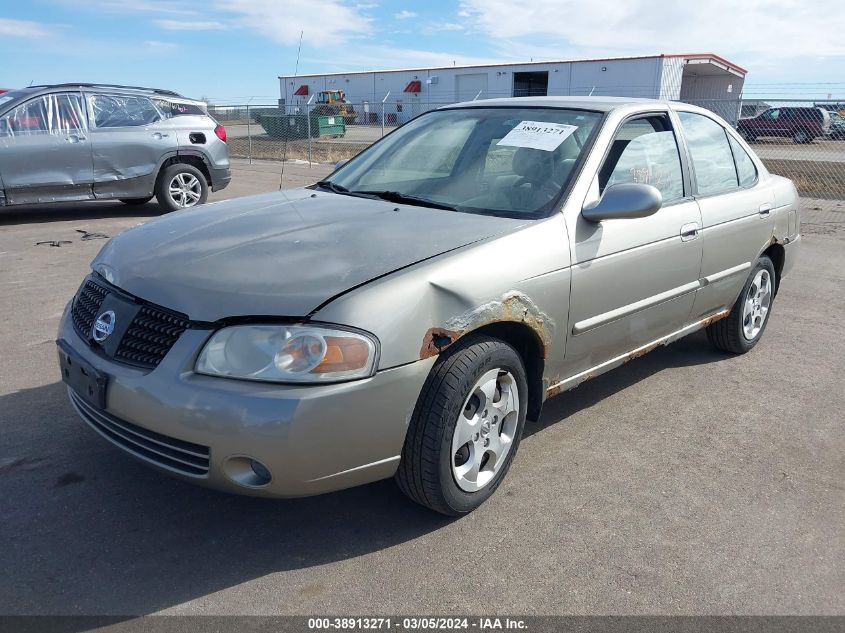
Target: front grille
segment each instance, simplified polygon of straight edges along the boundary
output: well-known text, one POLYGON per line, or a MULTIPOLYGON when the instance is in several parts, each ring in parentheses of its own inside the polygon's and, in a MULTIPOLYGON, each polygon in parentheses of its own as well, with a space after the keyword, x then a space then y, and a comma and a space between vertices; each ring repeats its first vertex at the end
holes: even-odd
POLYGON ((182 333, 189 327, 190 323, 186 317, 155 307, 144 304, 133 320, 129 328, 123 337, 115 354, 115 358, 136 365, 148 368, 154 368, 159 364, 182 333))
POLYGON ((96 431, 112 443, 143 460, 179 474, 195 477, 206 477, 209 470, 210 452, 208 447, 170 437, 130 423, 91 406, 73 391, 69 389, 70 399, 80 416, 96 431))
POLYGON ((88 278, 78 292, 72 306, 71 313, 73 323, 78 333, 83 339, 88 340, 90 336, 91 330, 98 313, 100 307, 108 292, 105 288, 88 278))
POLYGON ((71 308, 71 316, 75 329, 82 338, 90 343, 91 330, 106 297, 111 294, 121 297, 126 304, 132 307, 133 319, 116 348, 111 348, 113 355, 100 347, 100 352, 121 362, 146 369, 153 369, 158 366, 181 335, 191 324, 187 316, 153 304, 146 303, 93 278, 88 278, 79 289, 71 308), (136 314, 134 307, 140 304, 136 314))

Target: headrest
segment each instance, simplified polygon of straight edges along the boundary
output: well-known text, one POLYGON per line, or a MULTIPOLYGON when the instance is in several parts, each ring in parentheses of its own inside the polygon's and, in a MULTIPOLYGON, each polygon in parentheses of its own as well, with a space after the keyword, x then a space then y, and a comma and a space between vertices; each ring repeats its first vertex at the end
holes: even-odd
POLYGON ((512 168, 514 173, 522 177, 527 181, 540 183, 550 180, 554 171, 554 167, 553 152, 530 148, 519 148, 514 154, 512 160, 512 168))

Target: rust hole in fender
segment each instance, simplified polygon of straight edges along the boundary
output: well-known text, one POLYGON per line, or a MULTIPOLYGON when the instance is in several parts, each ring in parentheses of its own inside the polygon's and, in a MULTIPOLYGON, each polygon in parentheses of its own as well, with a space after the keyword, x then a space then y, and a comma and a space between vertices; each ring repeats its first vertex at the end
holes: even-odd
POLYGON ((456 341, 462 334, 462 332, 447 329, 439 327, 432 327, 425 334, 420 352, 420 359, 425 359, 437 355, 443 351, 456 341))

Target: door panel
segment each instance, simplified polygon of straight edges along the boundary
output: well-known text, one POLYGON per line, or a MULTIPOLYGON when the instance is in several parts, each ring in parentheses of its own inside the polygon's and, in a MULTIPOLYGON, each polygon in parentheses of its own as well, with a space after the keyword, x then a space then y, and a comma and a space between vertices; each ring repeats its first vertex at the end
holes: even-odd
POLYGON ((750 189, 699 200, 703 221, 702 239, 703 253, 701 275, 705 284, 697 294, 693 310, 694 316, 704 316, 722 308, 729 308, 736 299, 758 254, 765 246, 773 234, 767 211, 771 209, 774 196, 768 188, 759 185, 750 189))
POLYGON ((91 147, 85 114, 80 95, 72 93, 43 95, 20 105, 0 119, 0 171, 6 191, 7 203, 13 204, 92 199, 91 187, 93 178, 91 147))
POLYGON ((93 155, 94 181, 94 192, 97 198, 107 198, 152 195, 157 168, 162 157, 171 150, 175 153, 178 146, 177 136, 169 123, 162 121, 160 114, 150 100, 145 97, 95 94, 87 97, 94 124, 91 134, 93 155))
POLYGON ((681 225, 701 222, 698 207, 694 201, 685 201, 662 209, 649 218, 605 221, 596 226, 579 218, 576 228, 570 309, 570 328, 566 351, 567 363, 573 374, 582 371, 679 329, 688 322, 698 282, 701 262, 701 239, 683 241, 680 234, 681 225))

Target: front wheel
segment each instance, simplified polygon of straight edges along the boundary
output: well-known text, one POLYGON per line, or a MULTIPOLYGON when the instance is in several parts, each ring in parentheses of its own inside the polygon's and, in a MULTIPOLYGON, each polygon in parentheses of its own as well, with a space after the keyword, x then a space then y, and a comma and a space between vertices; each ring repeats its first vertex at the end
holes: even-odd
POLYGON ((717 349, 741 355, 751 350, 760 340, 767 324, 770 313, 775 290, 775 270, 771 259, 764 255, 759 258, 752 270, 739 297, 727 317, 709 326, 706 330, 708 339, 717 349))
POLYGON ((189 208, 206 202, 209 191, 208 183, 202 172, 194 166, 183 163, 178 163, 169 166, 162 171, 156 184, 156 197, 160 205, 167 211, 174 211, 180 209, 189 208))
POLYGON ((396 478, 399 488, 414 501, 443 514, 457 516, 471 512, 491 496, 504 478, 516 453, 521 438, 527 410, 527 380, 522 360, 513 348, 498 339, 470 335, 441 355, 426 381, 411 419, 396 478))

